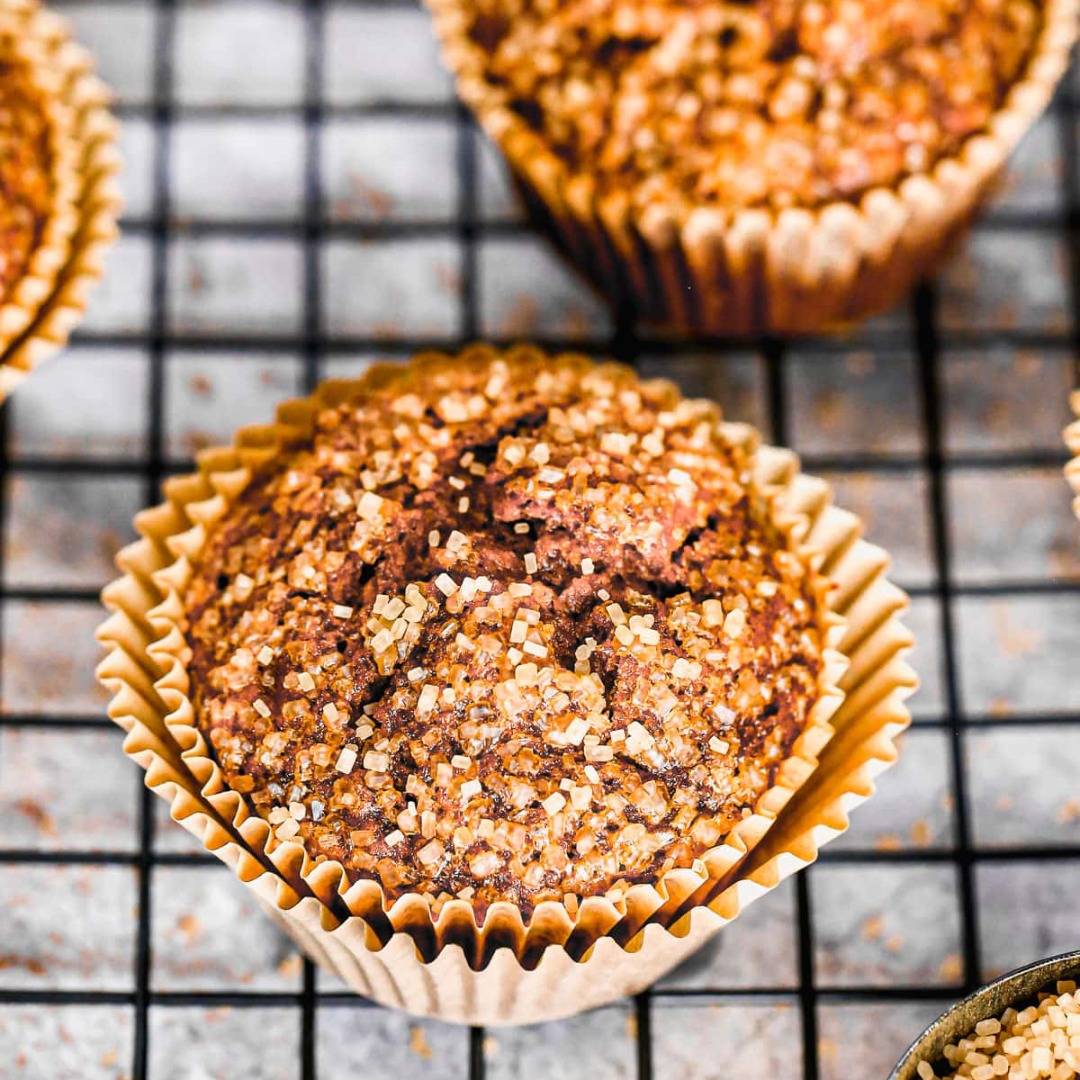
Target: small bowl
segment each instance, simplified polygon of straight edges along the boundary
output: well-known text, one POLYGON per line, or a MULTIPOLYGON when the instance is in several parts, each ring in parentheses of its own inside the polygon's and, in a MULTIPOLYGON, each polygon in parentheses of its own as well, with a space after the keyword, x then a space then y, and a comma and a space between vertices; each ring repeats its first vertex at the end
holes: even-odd
POLYGON ((1059 980, 1080 980, 1080 950, 1035 962, 1001 976, 952 1006, 928 1027, 908 1049, 887 1080, 918 1080, 917 1065, 922 1059, 934 1064, 942 1060, 944 1047, 969 1034, 980 1020, 999 1017, 1006 1008, 1022 1006, 1033 1003, 1038 992, 1055 984, 1059 980))

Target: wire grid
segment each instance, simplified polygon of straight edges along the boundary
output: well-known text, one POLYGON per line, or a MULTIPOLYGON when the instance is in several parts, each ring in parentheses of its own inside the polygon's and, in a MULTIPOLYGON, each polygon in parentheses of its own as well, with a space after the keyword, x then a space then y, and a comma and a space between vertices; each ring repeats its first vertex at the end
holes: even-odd
MULTIPOLYGON (((37 476, 138 480, 138 502, 155 504, 163 477, 184 467, 169 438, 167 408, 170 369, 184 353, 223 352, 239 359, 284 349, 299 356, 300 388, 309 389, 336 363, 353 356, 453 346, 481 335, 499 341, 483 308, 480 246, 487 238, 518 238, 524 227, 514 220, 490 220, 481 207, 482 163, 473 125, 460 105, 390 99, 347 105, 327 103, 325 62, 329 9, 376 13, 416 10, 412 0, 181 3, 170 0, 115 0, 107 6, 120 21, 128 10, 153 11, 152 90, 148 101, 120 106, 124 118, 153 128, 148 214, 136 209, 126 231, 149 246, 149 316, 140 329, 83 329, 72 351, 139 348, 144 358, 145 431, 141 447, 104 457, 74 441, 58 453, 26 450, 12 432, 11 407, 0 412, 0 475, 4 479, 2 569, 11 561, 12 492, 37 476), (457 192, 449 219, 340 221, 327 213, 322 150, 328 121, 365 118, 452 119, 457 192), (299 219, 177 219, 173 148, 178 119, 252 120, 277 116, 300 121, 302 158, 299 219), (389 240, 453 240, 461 250, 454 326, 444 332, 396 335, 389 346, 382 331, 331 333, 326 326, 325 248, 334 241, 366 244, 389 240), (175 92, 178 19, 244 7, 302 12, 302 105, 224 103, 178 106, 175 92), (171 251, 180 241, 298 240, 299 332, 238 333, 176 328, 170 318, 170 288, 179 269, 171 251)), ((857 1034, 823 1030, 824 1011, 837 1006, 913 1005, 928 1017, 985 976, 977 867, 1066 866, 1074 896, 1080 836, 1076 831, 1040 843, 978 844, 972 815, 972 778, 964 740, 993 732, 1062 731, 1075 748, 1080 704, 1068 691, 1054 707, 1010 711, 964 707, 958 604, 965 599, 1071 598, 1075 617, 1076 572, 974 582, 956 578, 950 470, 965 469, 997 476, 1060 468, 1064 454, 1043 445, 960 453, 947 448, 942 351, 948 347, 1058 350, 1077 363, 1080 302, 1080 190, 1075 93, 1064 91, 1050 121, 1061 166, 1061 209, 998 209, 983 223, 984 234, 1066 239, 1067 315, 1066 323, 986 330, 977 320, 943 329, 937 286, 918 287, 906 313, 875 322, 857 336, 860 350, 911 353, 920 444, 900 452, 818 448, 803 457, 808 470, 851 470, 886 478, 916 471, 923 480, 930 573, 909 591, 928 603, 941 673, 941 710, 920 718, 919 732, 937 732, 952 801, 951 835, 935 846, 835 846, 824 853, 821 866, 795 878, 788 915, 795 953, 793 978, 773 978, 771 970, 725 985, 674 979, 640 995, 626 1011, 633 1043, 611 1074, 650 1077, 775 1075, 774 1050, 753 1045, 797 1033, 791 1073, 806 1077, 873 1075, 857 1054, 857 1034), (942 980, 880 975, 845 980, 822 961, 821 924, 832 918, 837 890, 817 888, 817 875, 846 865, 866 881, 886 867, 916 867, 954 876, 959 968, 942 980), (778 1026, 749 1024, 745 1059, 731 1046, 742 1006, 786 1009, 778 1026), (716 1022, 694 1035, 673 1021, 683 1004, 719 1005, 716 1022), (705 1062, 677 1065, 678 1041, 698 1037, 705 1062)), ((135 874, 131 988, 65 988, 64 979, 5 978, 25 943, 0 939, 0 1076, 7 1076, 18 1051, 27 1076, 62 1074, 23 1046, 35 1022, 18 1008, 116 1007, 130 1029, 119 1053, 102 1054, 100 1075, 183 1076, 154 1052, 154 1017, 196 1009, 271 1010, 257 1015, 292 1016, 287 1054, 254 1075, 341 1076, 320 1035, 320 1015, 346 1006, 373 1012, 371 1003, 321 982, 306 959, 292 988, 167 989, 154 978, 155 913, 172 902, 158 882, 173 870, 215 865, 217 860, 159 836, 154 798, 140 786, 134 845, 65 847, 29 842, 0 848, 0 871, 16 884, 35 867, 126 868, 135 874)), ((763 376, 764 418, 776 443, 793 442, 791 380, 853 348, 850 340, 674 341, 642 333, 622 316, 601 334, 553 332, 542 317, 528 336, 551 348, 567 347, 648 364, 651 374, 708 354, 721 368, 732 358, 756 353, 763 376)), ((10 686, 21 624, 6 615, 15 603, 51 610, 94 602, 97 587, 45 582, 15 584, 3 573, 4 689, 0 737, 15 732, 82 734, 110 728, 101 711, 26 703, 10 686)), ((484 1030, 472 1028, 466 1041, 428 1027, 426 1038, 449 1047, 430 1065, 430 1047, 420 1046, 411 1064, 434 1075, 505 1075, 484 1030)), ((518 1045, 520 1075, 579 1075, 608 1029, 587 1017, 582 1028, 555 1027, 542 1041, 566 1039, 575 1054, 558 1066, 534 1043, 518 1045)), ((117 900, 114 933, 122 935, 128 914, 117 900)), ((189 1037, 213 1041, 213 1031, 198 1026, 189 1037)), ((61 4, 77 16, 86 2, 61 4)), ((885 522, 876 538, 890 543, 885 522)), ((733 932, 719 938, 722 955, 733 932)))

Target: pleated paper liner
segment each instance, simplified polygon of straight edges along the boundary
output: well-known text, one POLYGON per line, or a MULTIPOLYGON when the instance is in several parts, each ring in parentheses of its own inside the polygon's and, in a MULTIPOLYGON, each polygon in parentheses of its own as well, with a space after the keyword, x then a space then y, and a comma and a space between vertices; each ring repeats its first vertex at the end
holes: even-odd
MULTIPOLYGON (((125 576, 106 590, 105 601, 114 612, 99 634, 111 650, 99 673, 116 695, 109 713, 129 732, 124 748, 148 770, 148 784, 171 801, 173 814, 254 887, 300 941, 362 993, 421 1012, 471 1022, 521 1022, 589 1007, 644 986, 687 954, 677 935, 657 939, 652 930, 682 914, 690 899, 729 879, 768 832, 773 820, 813 772, 839 696, 824 689, 802 744, 742 832, 707 855, 697 869, 670 874, 658 887, 634 887, 618 906, 605 899, 586 900, 573 920, 560 904, 541 904, 527 925, 512 905, 495 905, 479 929, 469 904, 451 900, 434 921, 425 900, 407 895, 388 907, 377 884, 362 881, 349 886, 338 864, 313 865, 297 843, 274 843, 268 825, 226 787, 195 726, 188 697, 178 595, 210 521, 244 488, 251 468, 303 434, 319 402, 339 401, 396 371, 378 367, 366 380, 325 384, 315 398, 283 405, 278 424, 244 431, 234 448, 202 455, 198 474, 168 482, 166 504, 140 516, 137 525, 144 538, 121 554, 125 576), (557 967, 578 990, 568 998, 534 973, 557 967), (613 956, 611 976, 595 977, 596 956, 613 956), (637 959, 644 940, 671 942, 637 959), (586 964, 594 974, 582 979, 578 969, 586 964), (406 984, 416 990, 403 996, 396 989, 406 984)), ((841 683, 862 713, 894 724, 893 710, 863 699, 862 685, 876 675, 875 662, 897 678, 893 690, 905 693, 912 683, 906 668, 897 675, 883 651, 882 640, 906 647, 910 640, 894 618, 903 596, 881 581, 884 561, 858 539, 858 520, 830 506, 826 484, 797 475, 794 455, 765 448, 757 456, 758 482, 782 529, 817 558, 840 585, 832 605, 856 617, 833 622, 829 635, 844 638, 852 665, 841 683)), ((752 438, 751 428, 729 425, 733 438, 752 438)), ((834 654, 826 666, 835 678, 842 665, 834 654)), ((488 353, 482 349, 461 357, 464 362, 488 353)), ((851 713, 846 701, 836 716, 851 713)))
POLYGON ((637 318, 676 332, 721 335, 815 332, 839 328, 894 306, 918 278, 933 270, 960 235, 997 178, 1008 155, 1049 101, 1068 62, 1080 0, 1049 0, 1044 10, 1044 23, 1025 72, 982 133, 968 138, 955 155, 940 160, 928 174, 904 179, 894 188, 874 188, 855 202, 836 201, 815 209, 727 209, 678 201, 635 204, 627 192, 601 190, 590 175, 575 175, 521 116, 505 107, 484 77, 484 52, 468 35, 467 0, 426 0, 459 94, 505 156, 531 220, 617 309, 633 312, 637 318))
POLYGON ((1064 440, 1069 451, 1072 456, 1065 468, 1065 476, 1074 494, 1073 509, 1076 516, 1080 519, 1080 388, 1074 390, 1070 396, 1070 406, 1073 413, 1077 418, 1064 430, 1064 440))
POLYGON ((16 284, 0 306, 0 401, 36 364, 64 344, 84 309, 89 288, 101 276, 103 251, 116 237, 120 201, 114 177, 120 167, 116 123, 108 112, 109 90, 93 75, 90 53, 70 39, 65 21, 30 0, 0 0, 0 55, 15 55, 29 70, 49 122, 53 201, 26 274, 16 284))

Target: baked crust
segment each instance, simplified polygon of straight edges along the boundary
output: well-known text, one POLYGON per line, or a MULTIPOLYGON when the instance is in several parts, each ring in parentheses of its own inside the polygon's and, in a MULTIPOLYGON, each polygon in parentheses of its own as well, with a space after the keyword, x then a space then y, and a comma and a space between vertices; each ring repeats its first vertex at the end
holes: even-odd
POLYGON ((617 365, 511 356, 468 365, 443 358, 411 365, 372 383, 364 397, 318 414, 312 439, 266 462, 208 536, 183 597, 195 715, 228 781, 273 827, 278 840, 300 840, 315 860, 338 860, 352 878, 375 878, 389 899, 407 893, 471 900, 480 915, 495 901, 512 900, 526 916, 542 901, 615 894, 693 862, 751 813, 808 720, 822 664, 822 621, 808 569, 771 525, 749 481, 751 451, 724 438, 715 406, 683 400, 668 382, 643 382, 617 365))
POLYGON ((894 188, 907 177, 930 173, 936 163, 957 153, 967 138, 984 131, 1032 56, 1043 18, 1039 0, 761 0, 752 4, 679 0, 461 0, 462 32, 478 49, 489 107, 504 107, 531 128, 571 172, 595 183, 600 194, 626 193, 634 203, 746 209, 817 208, 836 201, 855 201, 874 188, 894 188))

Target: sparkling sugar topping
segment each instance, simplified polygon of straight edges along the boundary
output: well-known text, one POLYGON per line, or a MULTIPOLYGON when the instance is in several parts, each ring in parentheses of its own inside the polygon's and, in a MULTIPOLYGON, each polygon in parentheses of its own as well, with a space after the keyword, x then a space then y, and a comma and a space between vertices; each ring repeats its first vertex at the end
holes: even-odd
POLYGON ((855 199, 876 186, 893 187, 907 176, 928 172, 940 158, 956 153, 964 139, 983 130, 1030 58, 1042 17, 1038 0, 761 0, 739 3, 661 0, 460 0, 468 34, 482 55, 482 76, 497 101, 521 118, 572 171, 595 179, 604 193, 628 194, 639 204, 679 202, 728 208, 814 206, 837 199, 855 199))
POLYGON ((714 406, 682 399, 667 382, 641 382, 625 368, 520 351, 507 355, 425 359, 369 384, 356 399, 320 413, 312 438, 266 465, 212 531, 185 597, 195 713, 230 784, 275 826, 277 838, 300 840, 315 859, 338 859, 353 877, 377 878, 389 896, 418 891, 438 906, 454 895, 469 899, 480 912, 497 899, 515 901, 527 914, 538 901, 613 894, 695 860, 749 814, 807 721, 820 665, 819 619, 802 564, 764 520, 750 481, 748 451, 725 440, 714 406))

